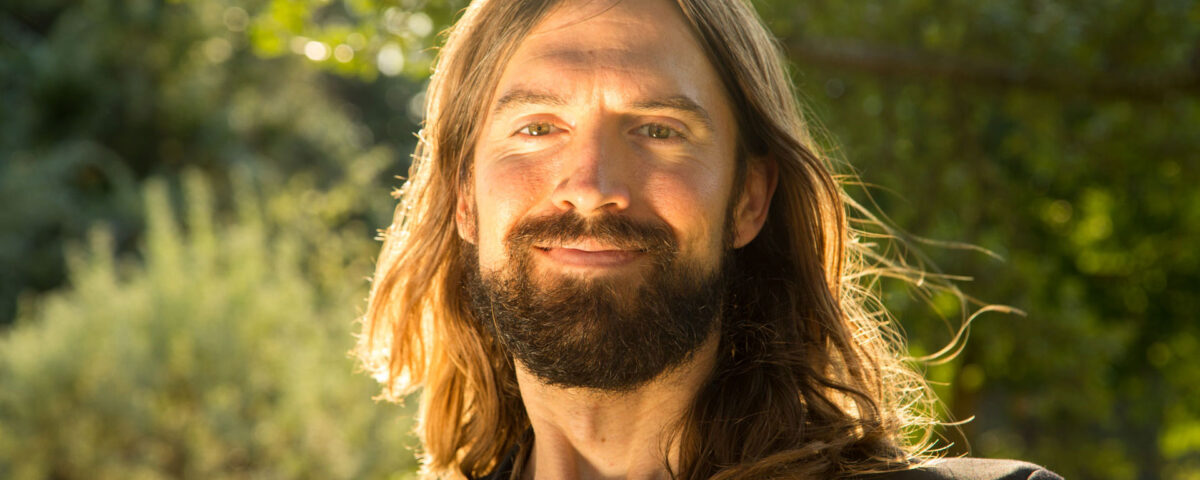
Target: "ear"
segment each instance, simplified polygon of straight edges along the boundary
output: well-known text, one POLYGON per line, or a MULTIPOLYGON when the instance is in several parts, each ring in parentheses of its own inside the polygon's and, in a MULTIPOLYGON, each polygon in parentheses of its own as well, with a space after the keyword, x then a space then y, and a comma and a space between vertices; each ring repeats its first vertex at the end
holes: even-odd
POLYGON ((737 201, 733 213, 734 231, 733 248, 740 248, 751 242, 758 235, 766 221, 770 204, 777 185, 778 175, 778 166, 773 158, 757 158, 749 160, 741 196, 737 201))
POLYGON ((461 239, 472 244, 477 244, 477 224, 476 220, 473 193, 469 188, 458 188, 455 212, 455 220, 458 234, 461 239))

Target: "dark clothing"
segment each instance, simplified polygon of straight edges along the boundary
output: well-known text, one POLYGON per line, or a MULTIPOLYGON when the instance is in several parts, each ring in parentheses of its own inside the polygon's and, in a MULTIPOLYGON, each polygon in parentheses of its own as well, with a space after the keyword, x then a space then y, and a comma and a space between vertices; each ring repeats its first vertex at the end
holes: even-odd
MULTIPOLYGON (((949 458, 924 468, 857 477, 856 480, 1064 480, 1059 475, 1033 464, 1018 461, 970 458, 949 458)), ((510 480, 516 454, 515 449, 494 472, 478 480, 510 480)))
POLYGON ((1017 461, 973 458, 950 458, 924 468, 858 477, 862 480, 1063 480, 1061 476, 1031 463, 1017 461))

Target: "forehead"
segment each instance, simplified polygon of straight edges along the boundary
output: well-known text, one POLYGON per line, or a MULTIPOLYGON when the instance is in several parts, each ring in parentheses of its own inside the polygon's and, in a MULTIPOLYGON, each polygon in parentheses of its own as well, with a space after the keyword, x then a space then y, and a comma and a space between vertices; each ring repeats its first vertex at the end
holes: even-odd
POLYGON ((670 0, 578 0, 561 2, 526 37, 521 49, 527 54, 557 59, 567 62, 621 59, 627 55, 642 61, 654 59, 666 48, 680 54, 682 50, 699 50, 689 27, 675 3, 670 0))
POLYGON ((606 95, 611 100, 615 93, 648 96, 688 96, 702 102, 725 102, 719 78, 679 8, 673 0, 577 0, 563 2, 554 8, 521 42, 506 66, 497 87, 497 98, 509 89, 519 88, 535 90, 550 89, 584 95, 605 88, 610 90, 606 95))

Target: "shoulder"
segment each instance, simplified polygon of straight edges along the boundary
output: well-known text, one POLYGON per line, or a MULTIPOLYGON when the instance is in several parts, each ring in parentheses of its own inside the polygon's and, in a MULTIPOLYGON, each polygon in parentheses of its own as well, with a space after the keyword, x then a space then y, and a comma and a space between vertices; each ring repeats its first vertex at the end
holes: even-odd
POLYGON ((1062 480, 1061 476, 1037 465, 1021 461, 969 458, 952 458, 936 460, 925 466, 917 469, 856 477, 856 480, 1062 480))

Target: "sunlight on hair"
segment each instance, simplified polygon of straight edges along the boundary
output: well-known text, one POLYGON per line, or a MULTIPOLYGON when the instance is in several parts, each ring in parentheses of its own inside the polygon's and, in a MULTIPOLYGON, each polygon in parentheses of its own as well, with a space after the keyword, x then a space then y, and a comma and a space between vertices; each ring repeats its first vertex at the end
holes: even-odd
MULTIPOLYGON (((939 272, 917 246, 995 253, 971 245, 912 237, 893 226, 854 174, 836 175, 846 164, 823 150, 813 136, 824 134, 805 120, 777 45, 748 3, 717 0, 679 0, 679 5, 731 91, 747 136, 738 168, 759 161, 775 161, 780 181, 762 234, 734 253, 740 265, 753 272, 736 293, 743 304, 723 336, 717 370, 667 443, 680 452, 678 478, 755 478, 782 471, 815 478, 907 468, 937 456, 936 427, 953 426, 920 369, 952 359, 962 350, 971 323, 985 312, 1017 313, 1013 308, 986 304, 964 294, 955 284, 970 278, 939 272), (907 284, 910 294, 931 305, 944 294, 957 308, 935 309, 953 333, 951 341, 935 353, 913 358, 898 325, 881 298, 884 280, 907 284), (868 195, 865 206, 846 192, 861 186, 868 195), (960 315, 957 327, 945 315, 960 315)), ((474 1, 448 35, 425 96, 425 118, 406 183, 393 194, 399 200, 392 225, 385 231, 357 353, 366 369, 385 384, 383 397, 393 400, 421 388, 422 404, 417 432, 425 446, 423 466, 430 475, 482 476, 530 429, 508 354, 473 316, 463 290, 465 242, 457 235, 455 213, 459 192, 472 176, 472 148, 502 66, 524 36, 557 2, 474 1)), ((404 65, 398 46, 395 73, 404 65)), ((387 71, 381 49, 380 71, 387 71)))

